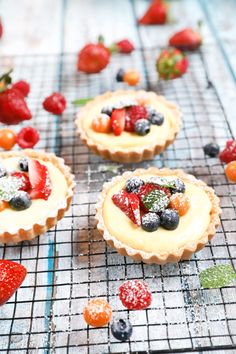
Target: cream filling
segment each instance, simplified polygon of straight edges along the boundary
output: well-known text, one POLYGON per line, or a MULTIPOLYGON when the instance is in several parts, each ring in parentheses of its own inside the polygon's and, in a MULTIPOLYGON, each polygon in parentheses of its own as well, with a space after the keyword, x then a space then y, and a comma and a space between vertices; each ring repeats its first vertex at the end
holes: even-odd
MULTIPOLYGON (((52 190, 51 194, 47 200, 40 199, 32 200, 32 205, 28 209, 21 211, 15 211, 9 208, 7 208, 0 212, 0 231, 9 231, 10 229, 14 229, 25 228, 33 224, 42 222, 48 217, 51 212, 57 210, 60 205, 62 204, 65 199, 68 189, 67 182, 62 172, 55 166, 50 162, 43 161, 39 159, 40 163, 47 166, 50 177, 52 184, 52 190)), ((8 171, 12 171, 16 170, 19 171, 18 165, 19 157, 11 157, 13 158, 4 159, 3 162, 8 171)))
MULTIPOLYGON (((137 227, 118 207, 116 207, 111 198, 114 194, 121 190, 124 186, 124 181, 121 182, 114 185, 109 191, 105 199, 103 207, 103 217, 105 226, 111 235, 124 244, 134 249, 141 250, 146 252, 161 253, 175 251, 187 245, 190 245, 199 239, 205 232, 210 222, 211 202, 206 192, 202 188, 188 182, 185 182, 186 188, 185 194, 190 198, 191 204, 189 211, 184 216, 180 217, 180 221, 176 230, 168 231, 161 227, 157 230, 153 232, 146 232, 141 227, 137 227)), ((146 174, 140 177, 145 180, 151 176, 146 174)))
POLYGON ((134 133, 126 132, 124 130, 120 136, 116 136, 112 133, 107 134, 103 133, 98 133, 94 131, 91 127, 92 120, 100 113, 102 108, 113 103, 115 103, 119 100, 135 99, 135 93, 130 93, 129 95, 119 96, 120 97, 114 96, 95 105, 90 107, 91 108, 87 115, 83 119, 82 126, 88 137, 98 144, 99 144, 105 147, 114 148, 120 148, 124 150, 128 149, 132 147, 146 146, 159 145, 164 145, 168 137, 170 129, 174 126, 174 117, 170 109, 155 97, 148 96, 149 102, 147 103, 165 116, 164 123, 160 126, 155 125, 151 125, 151 129, 149 133, 145 136, 140 136, 134 133))

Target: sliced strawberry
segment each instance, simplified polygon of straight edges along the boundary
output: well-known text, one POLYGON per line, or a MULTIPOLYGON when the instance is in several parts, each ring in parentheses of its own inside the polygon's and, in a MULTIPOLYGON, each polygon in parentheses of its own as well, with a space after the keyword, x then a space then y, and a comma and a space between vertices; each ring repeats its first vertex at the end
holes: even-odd
POLYGON ((19 179, 21 184, 19 190, 26 191, 28 191, 31 187, 30 181, 28 175, 26 173, 20 172, 15 172, 11 173, 11 176, 15 177, 19 179))
POLYGON ((111 121, 112 129, 115 135, 118 136, 123 132, 125 125, 125 119, 126 113, 125 109, 116 109, 112 111, 111 121))
POLYGON ((171 195, 170 191, 168 188, 162 187, 156 184, 152 183, 146 183, 140 187, 139 191, 137 194, 138 197, 140 201, 140 206, 142 210, 147 211, 143 203, 143 200, 145 196, 154 190, 162 190, 169 198, 171 195))
POLYGON ((121 190, 120 192, 112 196, 112 200, 115 205, 124 212, 126 216, 130 219, 131 219, 134 224, 141 225, 140 212, 139 203, 139 199, 135 194, 126 192, 125 190, 121 190))
POLYGON ((32 199, 42 199, 47 200, 49 197, 52 191, 51 182, 47 167, 39 162, 39 161, 32 159, 30 159, 28 164, 29 174, 29 178, 31 185, 32 189, 30 195, 32 199))

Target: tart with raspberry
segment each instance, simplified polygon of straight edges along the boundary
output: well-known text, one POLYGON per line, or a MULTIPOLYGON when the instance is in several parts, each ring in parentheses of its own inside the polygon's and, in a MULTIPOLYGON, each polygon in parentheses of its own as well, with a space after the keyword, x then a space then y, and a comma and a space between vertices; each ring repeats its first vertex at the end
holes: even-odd
POLYGON ((95 98, 84 106, 80 111, 76 120, 77 130, 83 142, 95 153, 106 159, 121 162, 138 162, 143 160, 152 159, 155 155, 159 154, 164 150, 172 143, 180 129, 181 123, 181 114, 179 108, 174 104, 168 101, 162 96, 158 96, 154 92, 138 91, 118 91, 114 92, 108 92, 95 98))
POLYGON ((146 169, 138 169, 133 172, 126 172, 121 176, 114 177, 111 181, 105 184, 97 205, 96 211, 97 228, 109 245, 117 250, 120 254, 131 257, 137 261, 160 264, 171 263, 189 259, 193 253, 199 251, 213 236, 220 221, 219 216, 221 212, 219 204, 219 199, 212 188, 208 187, 204 182, 180 170, 150 168, 146 169))
POLYGON ((70 168, 64 164, 64 159, 56 157, 54 154, 27 149, 23 151, 7 152, 0 153, 0 243, 13 243, 25 240, 30 240, 52 228, 63 217, 71 202, 75 185, 74 181, 74 177, 70 172, 70 168))

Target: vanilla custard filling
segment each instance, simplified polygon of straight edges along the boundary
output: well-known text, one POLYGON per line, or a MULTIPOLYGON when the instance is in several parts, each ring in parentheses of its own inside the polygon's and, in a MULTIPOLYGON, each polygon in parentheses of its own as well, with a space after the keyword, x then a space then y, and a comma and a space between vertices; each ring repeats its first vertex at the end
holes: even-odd
MULTIPOLYGON (((187 245, 190 245, 199 239, 207 229, 210 222, 211 202, 206 192, 200 187, 191 183, 184 181, 186 188, 185 195, 190 198, 191 205, 189 210, 184 216, 180 217, 180 221, 178 226, 175 230, 169 231, 161 227, 157 230, 153 232, 147 232, 140 227, 137 227, 113 202, 111 198, 114 194, 119 192, 124 186, 124 179, 121 182, 114 185, 108 192, 103 205, 103 218, 105 226, 110 234, 111 235, 124 244, 134 249, 141 250, 146 252, 161 253, 175 251, 187 245)), ((140 176, 144 181, 151 177, 151 175, 148 174, 140 176)))
MULTIPOLYGON (((62 204, 65 199, 68 190, 68 186, 65 177, 61 171, 55 166, 51 162, 45 161, 38 159, 39 162, 47 166, 51 181, 52 185, 52 191, 48 199, 49 200, 40 199, 36 199, 32 200, 32 204, 28 209, 21 211, 17 211, 7 208, 0 212, 0 230, 4 231, 8 231, 14 229, 24 228, 43 221, 54 211, 62 204)), ((3 159, 3 163, 8 172, 18 170, 19 171, 18 163, 20 159, 19 157, 13 157, 11 158, 3 159)))
POLYGON ((117 97, 118 96, 111 97, 91 107, 87 115, 83 119, 82 126, 88 137, 92 139, 95 142, 105 147, 113 148, 120 148, 125 150, 134 147, 144 146, 145 145, 150 146, 159 144, 162 145, 165 143, 168 138, 169 133, 172 128, 174 124, 174 117, 172 113, 168 107, 156 98, 150 97, 148 103, 151 106, 159 112, 161 112, 164 116, 164 123, 160 126, 152 125, 149 133, 144 136, 140 136, 134 133, 123 131, 120 136, 116 136, 112 133, 99 133, 94 131, 91 127, 92 121, 97 115, 101 113, 102 108, 113 104, 120 100, 126 100, 128 99, 135 100, 135 94, 129 94, 129 97, 126 93, 126 95, 117 97))

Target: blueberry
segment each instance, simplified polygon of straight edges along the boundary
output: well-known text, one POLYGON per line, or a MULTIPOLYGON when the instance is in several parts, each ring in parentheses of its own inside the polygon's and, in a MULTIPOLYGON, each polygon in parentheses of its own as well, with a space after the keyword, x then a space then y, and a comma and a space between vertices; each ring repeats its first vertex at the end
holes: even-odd
POLYGON ((173 230, 177 228, 179 223, 179 214, 173 209, 166 209, 161 213, 160 218, 160 223, 162 227, 168 230, 173 230))
POLYGON ((149 133, 150 131, 150 122, 146 119, 140 119, 135 122, 135 132, 139 135, 143 136, 149 133))
POLYGON ((27 209, 31 206, 32 202, 30 197, 29 194, 23 191, 18 191, 12 198, 9 202, 10 207, 15 210, 19 211, 27 209))
POLYGON ((120 318, 114 318, 114 319, 111 325, 111 331, 113 335, 117 340, 124 341, 128 340, 131 337, 133 330, 132 326, 129 320, 128 319, 120 318))
POLYGON ((185 185, 183 181, 178 178, 174 181, 174 186, 171 190, 171 192, 172 194, 177 193, 184 193, 185 191, 185 185))
POLYGON ((151 123, 151 124, 160 126, 162 125, 164 121, 164 117, 162 113, 156 112, 155 113, 150 116, 149 115, 149 120, 151 123))
POLYGON ((7 175, 7 173, 6 169, 2 163, 0 161, 0 178, 1 178, 7 175))
POLYGON ((146 214, 142 217, 142 227, 145 231, 150 232, 156 231, 160 225, 160 217, 156 214, 151 212, 146 214))
POLYGON ((24 172, 28 172, 28 158, 26 157, 22 158, 19 160, 19 169, 24 172))
POLYGON ((211 157, 216 157, 219 153, 220 149, 218 144, 214 143, 210 143, 206 144, 203 148, 205 154, 211 157))
POLYGON ((116 81, 118 82, 122 82, 123 81, 124 73, 125 75, 125 70, 121 68, 122 69, 119 69, 116 75, 116 81))
POLYGON ((126 187, 125 185, 126 190, 128 193, 135 192, 139 189, 139 187, 143 185, 144 183, 144 181, 140 178, 136 176, 135 176, 133 177, 132 177, 126 181, 126 187))

